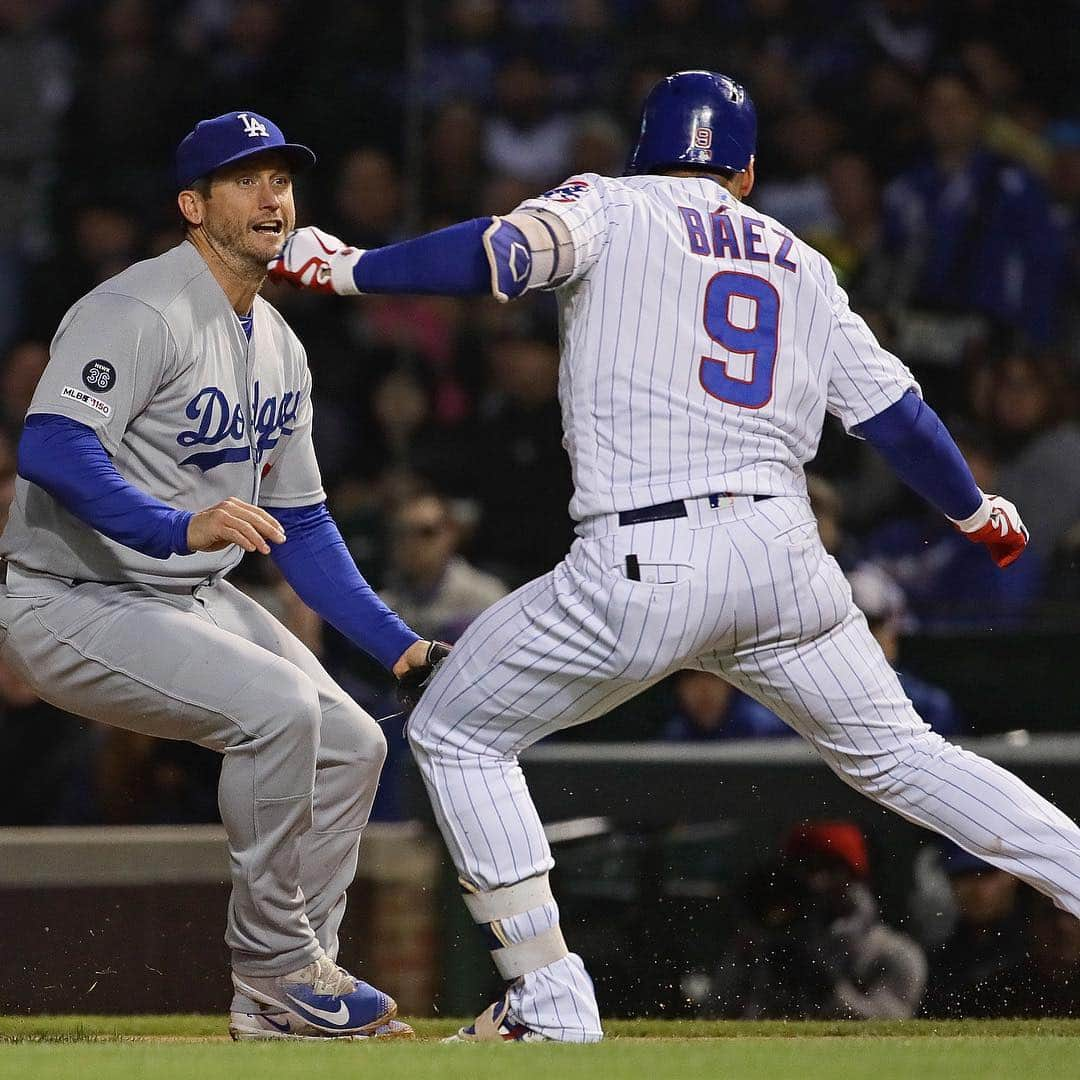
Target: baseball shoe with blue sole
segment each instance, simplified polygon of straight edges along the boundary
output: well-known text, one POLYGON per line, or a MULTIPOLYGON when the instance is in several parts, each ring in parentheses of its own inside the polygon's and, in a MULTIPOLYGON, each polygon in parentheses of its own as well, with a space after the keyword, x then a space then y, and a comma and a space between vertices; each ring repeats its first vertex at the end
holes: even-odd
POLYGON ((396 1019, 391 1019, 365 1034, 341 1034, 322 1031, 282 1010, 250 1011, 249 1012, 233 1010, 230 1014, 229 1032, 233 1041, 283 1039, 292 1040, 316 1040, 324 1041, 329 1038, 356 1041, 365 1041, 375 1038, 412 1038, 416 1035, 409 1025, 396 1019))
POLYGON ((460 1028, 457 1033, 442 1040, 447 1043, 462 1042, 537 1042, 552 1041, 546 1036, 529 1028, 523 1024, 513 1022, 509 1016, 509 999, 507 995, 487 1008, 470 1025, 460 1028))
POLYGON ((292 974, 265 977, 233 974, 232 979, 237 991, 257 1003, 283 1010, 294 1020, 310 1026, 322 1035, 368 1035, 394 1018, 398 1007, 389 995, 354 977, 323 954, 309 965, 292 974))

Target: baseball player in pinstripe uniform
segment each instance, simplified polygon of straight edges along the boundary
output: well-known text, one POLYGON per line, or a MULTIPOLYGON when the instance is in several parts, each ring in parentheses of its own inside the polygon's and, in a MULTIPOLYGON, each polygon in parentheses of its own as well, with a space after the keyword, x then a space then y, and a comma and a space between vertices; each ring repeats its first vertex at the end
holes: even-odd
POLYGON ((883 349, 849 305, 826 258, 745 201, 754 184, 755 113, 745 89, 715 72, 681 72, 658 83, 645 102, 640 133, 624 178, 578 175, 503 217, 477 219, 391 247, 363 252, 311 228, 294 234, 271 273, 303 286, 346 294, 387 291, 491 293, 503 301, 535 287, 555 290, 561 313, 560 394, 575 486, 571 508, 578 537, 558 567, 495 604, 468 628, 412 713, 408 734, 473 917, 487 930, 495 963, 509 991, 457 1038, 598 1041, 601 1024, 590 978, 564 941, 548 880, 552 857, 518 762, 520 752, 553 731, 594 719, 680 668, 700 668, 720 675, 782 717, 854 788, 1050 894, 1061 907, 1080 916, 1080 832, 1072 821, 1008 772, 943 740, 917 716, 853 601, 846 579, 822 547, 808 501, 803 468, 816 450, 826 411, 876 447, 903 479, 1004 568, 1021 555, 1028 536, 1013 505, 978 489, 959 451, 903 364, 883 349))
POLYGON ((29 411, 20 445, 15 501, 0 545, 6 580, 0 591, 0 653, 45 699, 71 712, 146 734, 198 743, 223 753, 218 801, 230 848, 232 879, 227 935, 235 986, 230 1029, 238 1039, 409 1034, 390 997, 337 966, 338 930, 386 748, 382 733, 290 631, 223 579, 246 551, 270 554, 302 599, 398 675, 427 673, 428 646, 379 601, 359 574, 327 510, 311 439, 311 380, 303 347, 277 312, 257 295, 271 259, 295 222, 292 175, 315 161, 310 149, 287 142, 274 123, 249 110, 200 122, 177 148, 178 200, 187 240, 157 258, 136 264, 81 298, 65 315, 29 411))

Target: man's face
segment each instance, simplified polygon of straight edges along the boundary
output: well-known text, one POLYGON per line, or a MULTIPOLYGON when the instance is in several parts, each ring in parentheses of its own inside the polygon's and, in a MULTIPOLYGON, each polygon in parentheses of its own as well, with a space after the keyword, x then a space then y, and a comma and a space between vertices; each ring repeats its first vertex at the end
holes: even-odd
POLYGON ((926 126, 931 139, 939 151, 967 150, 978 142, 983 122, 982 108, 974 94, 961 81, 943 76, 931 83, 926 93, 925 104, 926 126))
POLYGON ((1021 433, 1036 431, 1047 422, 1054 406, 1050 389, 1037 367, 1027 357, 1017 356, 1004 361, 998 370, 994 391, 994 417, 998 424, 1008 432, 1021 433))
POLYGON ((442 573, 456 549, 457 532, 441 501, 427 496, 420 496, 398 510, 392 527, 394 560, 399 570, 408 577, 425 578, 435 577, 442 573))
POLYGON ((209 197, 199 199, 203 227, 208 239, 225 252, 261 268, 280 251, 286 236, 296 225, 291 170, 282 156, 271 153, 257 155, 216 171, 212 176, 209 197))

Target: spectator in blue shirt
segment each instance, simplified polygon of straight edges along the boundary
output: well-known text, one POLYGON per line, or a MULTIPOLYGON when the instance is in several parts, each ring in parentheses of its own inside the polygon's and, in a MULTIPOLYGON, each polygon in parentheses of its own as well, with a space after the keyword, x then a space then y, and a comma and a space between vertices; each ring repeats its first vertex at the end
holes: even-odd
POLYGON ((708 672, 688 669, 678 672, 674 678, 675 708, 661 730, 661 739, 673 742, 702 742, 780 736, 794 736, 794 732, 769 710, 740 692, 724 680, 708 672))
POLYGON ((978 311, 991 322, 1022 331, 1033 343, 1044 344, 1053 336, 1053 312, 1062 272, 1063 246, 1044 187, 1027 168, 989 152, 981 143, 985 117, 983 98, 975 83, 962 72, 948 72, 930 79, 924 95, 924 114, 932 151, 928 158, 900 176, 886 189, 884 247, 898 269, 890 292, 894 302, 944 312, 978 311))

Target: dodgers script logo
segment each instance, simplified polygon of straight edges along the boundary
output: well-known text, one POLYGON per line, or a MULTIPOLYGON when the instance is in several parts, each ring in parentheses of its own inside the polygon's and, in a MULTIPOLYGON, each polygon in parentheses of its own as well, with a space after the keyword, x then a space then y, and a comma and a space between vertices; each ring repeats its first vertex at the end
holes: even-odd
MULTIPOLYGON (((245 413, 240 403, 232 403, 221 389, 215 386, 208 386, 201 389, 188 403, 184 413, 195 426, 178 434, 176 441, 182 447, 215 446, 227 440, 247 440, 245 413)), ((291 435, 301 401, 301 392, 289 391, 282 394, 280 402, 276 396, 260 397, 260 383, 255 381, 251 409, 255 439, 255 463, 260 462, 264 454, 276 447, 280 438, 291 435)), ((205 473, 223 463, 249 461, 252 455, 252 447, 249 439, 244 445, 197 452, 186 457, 178 464, 195 466, 205 473)))

